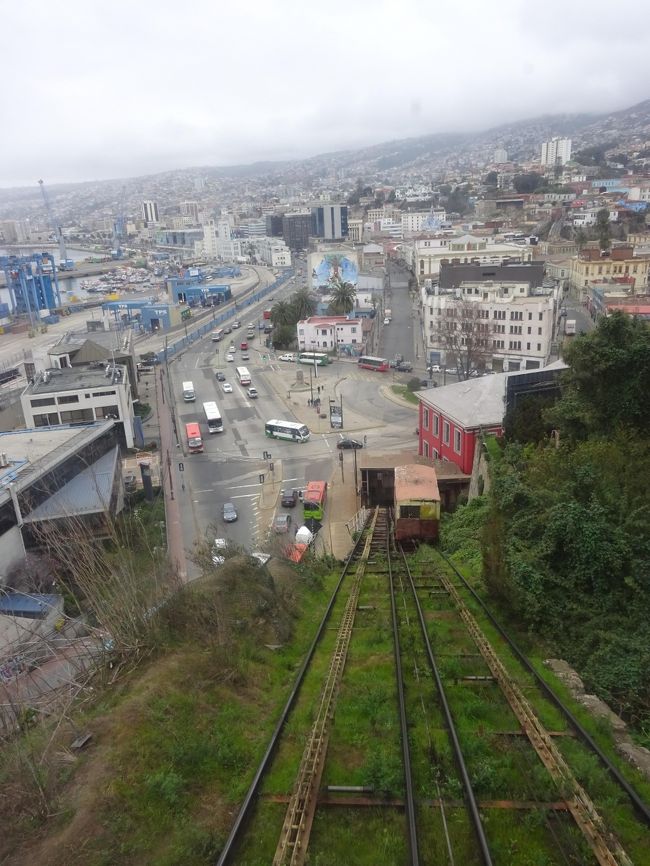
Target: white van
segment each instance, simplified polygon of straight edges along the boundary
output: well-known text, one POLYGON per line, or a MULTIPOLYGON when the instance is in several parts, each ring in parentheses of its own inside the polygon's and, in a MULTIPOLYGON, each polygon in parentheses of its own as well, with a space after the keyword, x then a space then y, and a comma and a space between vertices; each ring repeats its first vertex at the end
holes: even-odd
POLYGON ((182 383, 183 398, 185 402, 190 402, 195 401, 195 392, 193 384, 190 380, 182 383))

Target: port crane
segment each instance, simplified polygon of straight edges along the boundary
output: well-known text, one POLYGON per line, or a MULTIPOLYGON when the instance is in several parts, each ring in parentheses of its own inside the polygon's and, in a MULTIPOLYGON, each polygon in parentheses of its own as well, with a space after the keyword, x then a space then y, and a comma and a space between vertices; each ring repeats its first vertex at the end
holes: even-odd
POLYGON ((62 270, 72 270, 74 266, 73 261, 68 258, 65 241, 61 227, 55 219, 49 198, 42 179, 38 181, 46 210, 50 227, 54 233, 56 241, 58 245, 60 258, 59 267, 62 270))

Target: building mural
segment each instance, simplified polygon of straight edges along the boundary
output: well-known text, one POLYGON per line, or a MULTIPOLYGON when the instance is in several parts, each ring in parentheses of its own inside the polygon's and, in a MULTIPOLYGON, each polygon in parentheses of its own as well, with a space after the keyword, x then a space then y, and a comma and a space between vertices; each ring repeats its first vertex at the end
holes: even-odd
POLYGON ((314 290, 323 287, 331 288, 339 282, 349 283, 356 287, 358 281, 359 267, 356 253, 350 250, 334 250, 332 251, 311 253, 309 259, 311 278, 311 285, 314 290))

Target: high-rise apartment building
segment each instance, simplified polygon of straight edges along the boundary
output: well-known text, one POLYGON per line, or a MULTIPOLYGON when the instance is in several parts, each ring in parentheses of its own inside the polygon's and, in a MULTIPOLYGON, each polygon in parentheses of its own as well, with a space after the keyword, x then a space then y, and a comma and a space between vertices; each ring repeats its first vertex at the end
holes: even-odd
POLYGON ((181 216, 190 219, 193 225, 197 225, 199 222, 199 206, 197 201, 183 201, 180 205, 181 216))
POLYGON ((493 160, 495 164, 503 164, 508 162, 508 155, 507 150, 501 147, 497 147, 494 152, 494 156, 493 160))
POLYGON ((313 236, 329 240, 339 240, 348 236, 348 209, 346 205, 331 204, 326 205, 316 206, 311 208, 312 220, 311 232, 313 236))
POLYGON ((159 214, 157 202, 150 200, 146 200, 142 202, 142 208, 143 218, 146 223, 159 223, 159 214))
POLYGON ((567 138, 554 137, 550 141, 542 143, 541 150, 541 165, 546 166, 564 165, 570 161, 572 143, 571 139, 567 138))

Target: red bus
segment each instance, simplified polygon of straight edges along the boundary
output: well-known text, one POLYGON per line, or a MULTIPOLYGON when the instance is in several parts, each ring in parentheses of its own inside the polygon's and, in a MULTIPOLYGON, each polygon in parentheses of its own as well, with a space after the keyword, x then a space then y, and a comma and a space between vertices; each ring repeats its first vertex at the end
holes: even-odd
POLYGON ((324 514, 324 510, 327 497, 327 482, 323 481, 312 481, 308 483, 303 495, 303 512, 305 520, 311 518, 322 521, 324 514))
POLYGON ((190 453, 194 453, 203 452, 203 443, 199 423, 196 422, 186 423, 186 434, 188 449, 190 453))
POLYGON ((358 360, 358 367, 380 372, 388 372, 389 368, 389 363, 387 359, 369 356, 361 356, 358 360))

